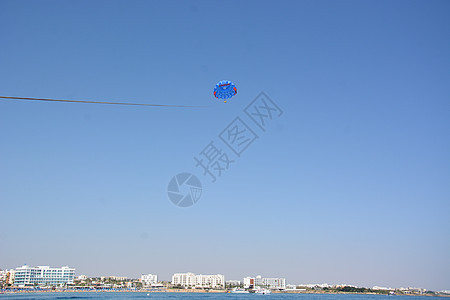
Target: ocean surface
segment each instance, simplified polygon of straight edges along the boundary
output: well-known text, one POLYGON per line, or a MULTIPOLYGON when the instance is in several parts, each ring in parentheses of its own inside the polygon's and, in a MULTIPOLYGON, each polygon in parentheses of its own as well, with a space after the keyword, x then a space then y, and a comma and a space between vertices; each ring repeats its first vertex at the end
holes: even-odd
POLYGON ((449 299, 444 297, 414 296, 399 296, 373 295, 325 294, 269 294, 265 295, 253 294, 207 293, 149 293, 149 295, 145 292, 120 293, 120 292, 85 292, 81 293, 40 293, 18 294, 4 294, 0 295, 0 299, 6 299, 10 300, 23 299, 51 300, 90 299, 224 299, 228 300, 243 299, 250 299, 287 300, 291 299, 304 300, 418 300, 449 299))

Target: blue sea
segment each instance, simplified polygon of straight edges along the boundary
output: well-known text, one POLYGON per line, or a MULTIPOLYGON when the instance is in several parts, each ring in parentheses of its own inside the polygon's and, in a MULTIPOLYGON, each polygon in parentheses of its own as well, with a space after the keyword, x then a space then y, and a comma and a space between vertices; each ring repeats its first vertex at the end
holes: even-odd
POLYGON ((287 300, 291 299, 304 300, 424 300, 443 299, 447 300, 449 298, 441 297, 417 296, 398 296, 376 295, 360 295, 338 294, 269 294, 265 295, 251 294, 207 293, 158 293, 134 292, 130 293, 110 292, 85 292, 81 293, 40 293, 18 294, 6 294, 0 295, 0 299, 16 300, 21 299, 54 300, 103 299, 191 299, 224 299, 228 300, 243 299, 248 299, 287 300))

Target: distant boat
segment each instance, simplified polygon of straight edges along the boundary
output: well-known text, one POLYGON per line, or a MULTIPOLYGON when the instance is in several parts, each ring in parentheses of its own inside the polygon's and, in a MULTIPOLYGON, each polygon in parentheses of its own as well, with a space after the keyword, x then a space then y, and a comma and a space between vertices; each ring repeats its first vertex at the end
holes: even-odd
POLYGON ((232 293, 248 293, 250 292, 242 288, 238 288, 236 287, 234 288, 229 292, 232 293))
POLYGON ((260 289, 256 289, 255 292, 257 294, 270 294, 271 292, 271 290, 269 289, 262 288, 260 289))

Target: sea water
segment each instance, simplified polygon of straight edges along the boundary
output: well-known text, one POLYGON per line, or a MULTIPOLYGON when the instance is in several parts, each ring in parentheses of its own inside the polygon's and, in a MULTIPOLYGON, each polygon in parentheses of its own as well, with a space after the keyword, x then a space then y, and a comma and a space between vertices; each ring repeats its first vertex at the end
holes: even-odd
POLYGON ((414 296, 399 296, 377 295, 349 294, 283 294, 275 293, 263 295, 259 294, 241 294, 219 293, 157 293, 135 292, 89 292, 69 293, 38 293, 16 294, 4 294, 0 295, 0 299, 14 300, 23 299, 51 300, 106 299, 170 299, 213 299, 236 300, 240 299, 251 300, 256 299, 261 300, 265 299, 270 300, 287 300, 291 299, 302 300, 418 300, 449 299, 444 297, 414 296))

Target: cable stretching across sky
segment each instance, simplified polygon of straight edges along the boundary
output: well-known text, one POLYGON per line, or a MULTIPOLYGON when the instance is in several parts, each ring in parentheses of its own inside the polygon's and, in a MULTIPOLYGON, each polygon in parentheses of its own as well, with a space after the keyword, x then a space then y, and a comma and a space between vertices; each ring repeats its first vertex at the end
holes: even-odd
POLYGON ((157 104, 138 103, 116 102, 103 102, 99 101, 81 100, 74 100, 58 99, 38 98, 22 97, 18 97, 0 96, 0 99, 19 100, 45 101, 63 102, 80 103, 103 104, 123 105, 142 106, 165 107, 189 108, 197 108, 206 107, 204 106, 193 106, 179 105, 157 104))

